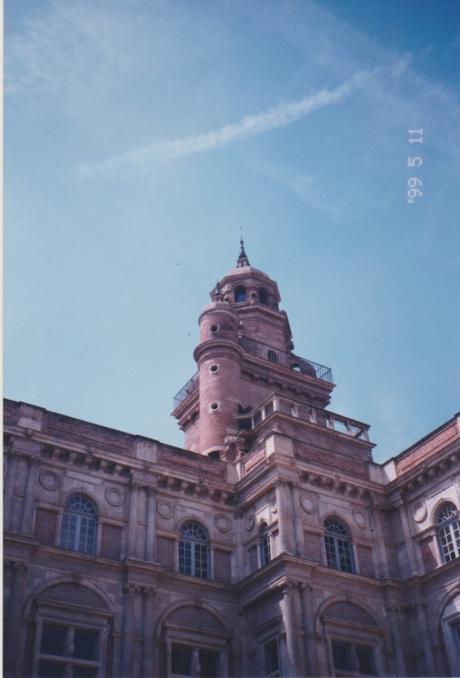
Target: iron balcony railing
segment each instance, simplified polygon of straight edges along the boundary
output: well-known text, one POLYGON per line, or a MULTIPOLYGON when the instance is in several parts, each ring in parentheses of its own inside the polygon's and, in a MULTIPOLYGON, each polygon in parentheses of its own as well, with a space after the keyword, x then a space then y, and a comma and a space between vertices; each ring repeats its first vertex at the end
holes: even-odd
MULTIPOLYGON (((332 369, 312 361, 306 360, 300 357, 254 340, 247 337, 241 337, 238 342, 245 352, 273 363, 281 365, 299 373, 331 383, 333 384, 332 369)), ((186 399, 198 386, 199 375, 197 371, 179 391, 173 399, 174 409, 186 399)))
POLYGON ((255 356, 269 361, 275 364, 279 364, 292 370, 333 384, 332 370, 328 367, 281 350, 246 337, 241 337, 239 341, 242 348, 248 353, 255 356))
POLYGON ((173 400, 174 409, 185 400, 188 395, 194 391, 198 384, 199 378, 199 374, 197 371, 186 383, 179 391, 175 396, 173 400))

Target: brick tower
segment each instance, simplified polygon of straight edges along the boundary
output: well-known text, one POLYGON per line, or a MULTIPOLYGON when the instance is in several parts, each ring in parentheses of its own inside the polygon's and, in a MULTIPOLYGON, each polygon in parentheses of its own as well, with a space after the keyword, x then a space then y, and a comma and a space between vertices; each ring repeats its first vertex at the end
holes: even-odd
MULTIPOLYGON (((277 284, 265 273, 251 266, 242 241, 236 265, 216 285, 210 294, 211 300, 199 317, 200 341, 193 354, 199 370, 176 395, 174 415, 185 434, 185 447, 189 450, 230 460, 253 449, 262 420, 268 420, 275 413, 298 417, 299 425, 303 420, 327 426, 325 408, 328 404, 333 386, 331 370, 315 363, 300 358, 294 354, 291 330, 286 312, 279 309, 280 296, 277 284)), ((277 417, 272 420, 275 431, 281 429, 284 423, 277 417)))

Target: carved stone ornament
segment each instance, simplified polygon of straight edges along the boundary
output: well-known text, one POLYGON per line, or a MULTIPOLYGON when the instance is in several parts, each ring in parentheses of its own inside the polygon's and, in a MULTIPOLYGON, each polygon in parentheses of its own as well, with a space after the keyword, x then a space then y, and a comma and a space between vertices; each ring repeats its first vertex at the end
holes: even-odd
POLYGON ((214 516, 214 523, 218 530, 225 533, 229 531, 231 528, 231 522, 229 518, 227 516, 219 514, 219 515, 214 516))
POLYGON ((421 522, 426 519, 427 514, 427 510, 425 504, 422 502, 417 502, 417 503, 413 505, 412 509, 413 517, 416 522, 421 522))
POLYGON ((122 505, 124 501, 125 495, 124 497, 124 492, 120 489, 116 487, 111 486, 106 489, 105 494, 106 499, 108 503, 115 507, 122 505))
POLYGON ((255 515, 253 514, 249 514, 246 518, 246 527, 247 531, 251 531, 254 528, 255 524, 255 515))
POLYGON ((353 518, 355 523, 361 528, 365 528, 368 524, 368 519, 364 512, 358 511, 354 511, 353 514, 353 518))
POLYGON ((157 504, 157 511, 160 516, 165 519, 170 519, 173 515, 173 506, 171 503, 164 500, 160 500, 157 504))
POLYGON ((53 471, 49 470, 43 470, 39 476, 39 481, 41 486, 46 490, 52 491, 57 489, 60 485, 60 476, 53 471))
POLYGON ((315 510, 315 506, 313 500, 308 495, 304 493, 300 495, 299 500, 300 505, 304 512, 308 514, 312 514, 315 510))

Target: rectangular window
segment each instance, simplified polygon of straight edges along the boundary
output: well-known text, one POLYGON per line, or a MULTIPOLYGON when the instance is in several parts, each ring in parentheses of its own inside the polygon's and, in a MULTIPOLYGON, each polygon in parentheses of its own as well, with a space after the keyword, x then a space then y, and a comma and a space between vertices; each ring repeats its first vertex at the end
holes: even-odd
POLYGON ((206 649, 199 649, 200 674, 200 678, 215 678, 218 674, 218 658, 219 654, 215 651, 206 649))
POLYGON ((376 675, 373 650, 372 646, 356 645, 350 643, 338 641, 332 641, 332 648, 333 662, 335 670, 368 675, 376 675))
POLYGON ((171 666, 172 672, 174 674, 186 676, 192 676, 192 658, 193 648, 183 645, 174 644, 172 647, 171 666))
POLYGON ((191 551, 192 547, 191 543, 181 541, 179 544, 179 569, 180 573, 188 575, 192 575, 192 556, 191 551))
POLYGON ((373 651, 372 647, 368 646, 358 646, 358 645, 354 647, 357 661, 358 672, 362 674, 375 675, 374 659, 373 655, 373 651))
POLYGON ((276 639, 264 644, 263 648, 264 660, 264 665, 265 675, 270 676, 279 675, 279 660, 278 643, 276 639))
POLYGON ((332 648, 334 668, 339 670, 348 671, 352 671, 352 663, 351 646, 346 643, 333 641, 332 648))
POLYGON ((100 664, 99 657, 99 631, 91 629, 63 625, 45 621, 43 625, 39 651, 38 674, 39 678, 56 678, 72 676, 74 678, 97 678, 100 664))

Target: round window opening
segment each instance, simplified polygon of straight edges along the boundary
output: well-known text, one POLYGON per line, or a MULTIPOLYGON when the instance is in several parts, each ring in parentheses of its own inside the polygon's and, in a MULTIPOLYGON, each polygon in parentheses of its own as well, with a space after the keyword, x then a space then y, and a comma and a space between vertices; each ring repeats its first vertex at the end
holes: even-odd
POLYGON ((209 407, 211 412, 216 412, 218 411, 220 406, 218 402, 212 402, 209 407))
POLYGON ((216 364, 214 364, 209 367, 210 374, 216 374, 219 370, 219 366, 216 364))
POLYGON ((210 327, 210 332, 213 334, 217 333, 219 329, 219 325, 215 324, 212 324, 210 327))

